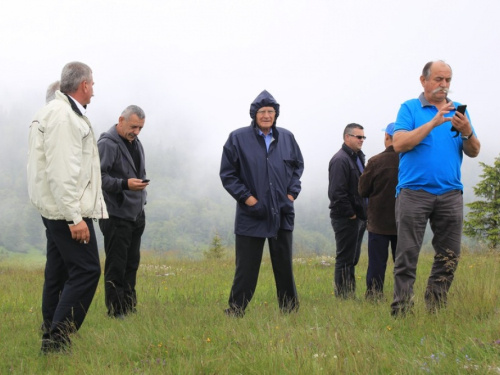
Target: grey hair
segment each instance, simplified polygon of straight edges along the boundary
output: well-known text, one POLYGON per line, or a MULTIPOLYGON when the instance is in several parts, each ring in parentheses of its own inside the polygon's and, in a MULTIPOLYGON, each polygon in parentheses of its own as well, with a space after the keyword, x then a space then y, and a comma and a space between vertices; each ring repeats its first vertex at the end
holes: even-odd
POLYGON ((120 116, 127 120, 131 117, 130 116, 134 114, 141 120, 145 119, 145 114, 144 112, 139 106, 135 105, 130 105, 125 109, 124 109, 120 116))
POLYGON ((452 71, 451 66, 444 61, 442 60, 438 60, 436 61, 431 61, 425 64, 425 65, 422 71, 422 75, 427 81, 430 77, 431 73, 431 68, 434 62, 440 62, 446 64, 450 69, 450 71, 452 71))
POLYGON ((49 85, 46 92, 46 103, 48 103, 54 99, 55 97, 55 92, 60 89, 60 81, 58 80, 49 85))
POLYGON ((359 129, 363 130, 364 129, 363 126, 360 125, 356 123, 351 123, 347 125, 344 130, 343 136, 345 139, 346 134, 349 134, 352 129, 359 129))
POLYGON ((81 82, 86 81, 90 82, 92 78, 92 71, 89 66, 83 63, 79 62, 70 62, 64 66, 61 75, 60 91, 67 94, 71 94, 76 92, 81 82))

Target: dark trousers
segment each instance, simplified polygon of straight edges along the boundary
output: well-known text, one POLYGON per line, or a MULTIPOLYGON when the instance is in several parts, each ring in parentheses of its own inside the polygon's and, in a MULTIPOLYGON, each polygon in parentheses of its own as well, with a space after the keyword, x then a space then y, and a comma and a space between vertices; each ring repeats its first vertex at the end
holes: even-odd
MULTIPOLYGON (((228 301, 231 309, 242 312, 251 300, 256 288, 263 252, 264 244, 266 239, 246 236, 236 235, 236 269, 230 296, 228 301)), ((299 303, 293 274, 292 263, 292 253, 293 231, 279 229, 277 238, 268 238, 270 256, 276 284, 278 301, 280 309, 284 312, 290 312, 298 309, 299 303)))
POLYGON ((397 243, 397 235, 386 235, 368 232, 368 266, 366 280, 367 289, 366 293, 366 297, 378 297, 383 294, 383 290, 387 265, 389 254, 389 246, 390 244, 393 262, 395 260, 395 256, 397 243))
POLYGON ((394 298, 391 308, 394 315, 404 313, 412 307, 413 287, 416 277, 417 263, 427 223, 429 220, 433 234, 432 245, 435 252, 434 261, 425 294, 425 301, 429 308, 437 307, 446 303, 448 291, 452 283, 460 254, 463 219, 463 199, 461 191, 456 190, 440 195, 434 195, 421 190, 402 189, 396 200, 396 222, 398 234, 398 240, 394 270, 394 298))
POLYGON ((361 245, 366 226, 366 220, 357 219, 350 219, 346 217, 331 218, 332 226, 335 233, 336 247, 336 259, 334 279, 335 289, 335 296, 342 298, 350 298, 354 296, 356 284, 355 277, 355 267, 359 260, 361 252, 361 245))
POLYGON ((78 330, 82 324, 94 296, 98 283, 101 271, 98 253, 98 249, 92 219, 84 219, 90 231, 90 240, 88 244, 82 244, 72 239, 70 230, 65 220, 51 220, 41 217, 46 228, 47 246, 47 257, 45 269, 45 277, 42 300, 42 310, 44 326, 47 331, 46 335, 56 339, 60 338, 64 341, 69 341, 68 334, 78 330))
POLYGON ((104 236, 105 254, 106 254, 105 265, 105 302, 108 309, 108 315, 113 316, 123 315, 135 311, 137 303, 136 282, 136 276, 140 261, 140 251, 141 237, 145 228, 145 216, 143 212, 135 222, 112 216, 108 219, 99 220, 99 225, 104 236))

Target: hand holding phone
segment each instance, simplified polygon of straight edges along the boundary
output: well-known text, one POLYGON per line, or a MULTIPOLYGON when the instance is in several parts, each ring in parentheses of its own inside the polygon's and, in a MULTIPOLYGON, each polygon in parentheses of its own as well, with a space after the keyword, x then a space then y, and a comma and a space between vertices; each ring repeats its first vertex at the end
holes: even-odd
MULTIPOLYGON (((458 112, 464 115, 465 115, 465 110, 466 112, 467 105, 460 105, 456 108, 456 112, 458 112)), ((452 126, 450 130, 456 132, 456 134, 452 137, 458 137, 459 133, 460 134, 458 130, 453 126, 452 126)))
POLYGON ((148 183, 151 181, 148 179, 143 179, 142 182, 144 183, 148 183))

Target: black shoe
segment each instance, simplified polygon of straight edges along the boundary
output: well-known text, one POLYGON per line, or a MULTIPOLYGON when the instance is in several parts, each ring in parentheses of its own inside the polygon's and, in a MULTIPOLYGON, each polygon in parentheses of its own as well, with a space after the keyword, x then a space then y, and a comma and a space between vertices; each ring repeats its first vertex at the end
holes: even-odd
POLYGON ((372 303, 377 303, 386 302, 386 299, 383 293, 384 292, 369 290, 367 290, 365 294, 365 300, 372 303))
POLYGON ((118 313, 116 314, 108 314, 109 317, 112 318, 119 320, 125 320, 126 318, 126 314, 118 313))
POLYGON ((65 337, 58 335, 51 337, 48 333, 44 333, 42 337, 42 343, 40 351, 41 355, 46 355, 52 353, 66 353, 70 351, 71 343, 69 337, 65 336, 65 337))
POLYGON ((406 308, 402 309, 392 309, 391 312, 391 316, 395 319, 401 318, 405 318, 414 314, 413 310, 410 308, 406 308))
POLYGON ((245 313, 244 310, 235 308, 228 308, 224 310, 225 315, 231 317, 241 318, 243 317, 245 313))
POLYGON ((42 332, 42 334, 48 334, 50 331, 50 327, 51 325, 47 323, 43 322, 45 323, 42 323, 40 329, 42 332))

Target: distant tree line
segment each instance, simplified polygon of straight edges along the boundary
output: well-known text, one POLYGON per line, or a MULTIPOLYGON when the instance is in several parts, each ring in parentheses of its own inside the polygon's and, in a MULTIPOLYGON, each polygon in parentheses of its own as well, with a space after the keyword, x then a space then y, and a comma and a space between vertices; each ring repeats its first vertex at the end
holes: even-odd
MULTIPOLYGON (((164 144, 160 139, 148 143, 146 148, 147 172, 151 182, 148 188, 148 203, 146 207, 147 223, 145 233, 142 238, 143 248, 163 252, 167 252, 184 257, 202 257, 213 245, 214 236, 218 236, 218 246, 231 250, 234 245, 233 225, 236 203, 224 190, 218 177, 218 161, 200 160, 183 148, 164 144)), ((27 137, 30 122, 35 111, 24 110, 19 107, 8 111, 0 110, 0 157, 2 161, 0 165, 0 248, 15 252, 26 252, 33 248, 44 251, 46 239, 44 229, 39 215, 29 202, 26 183, 27 137)), ((294 252, 301 254, 334 255, 334 237, 330 222, 326 191, 313 193, 309 186, 296 202, 296 225, 294 233, 294 252)), ((475 202, 468 205, 473 212, 465 226, 465 234, 484 242, 487 237, 492 238, 494 247, 498 246, 498 208, 499 204, 498 185, 500 162, 496 159, 495 166, 484 170, 485 186, 477 185, 476 195, 485 197, 485 201, 492 204, 475 202)), ((102 248, 102 237, 97 233, 102 248)))

